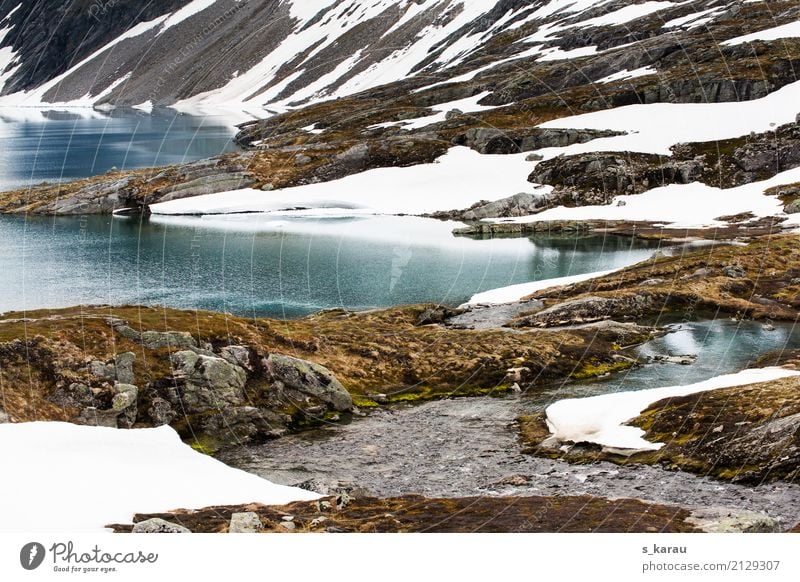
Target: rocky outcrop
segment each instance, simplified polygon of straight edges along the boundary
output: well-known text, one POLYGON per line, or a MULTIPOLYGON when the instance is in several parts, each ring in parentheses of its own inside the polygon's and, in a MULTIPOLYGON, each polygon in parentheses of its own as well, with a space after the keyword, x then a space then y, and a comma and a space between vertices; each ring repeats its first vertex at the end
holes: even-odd
POLYGON ((783 528, 778 521, 765 514, 750 511, 716 507, 695 509, 686 521, 691 524, 695 525, 698 529, 707 533, 775 533, 782 532, 783 528))
POLYGON ((524 193, 519 193, 512 196, 492 202, 482 201, 477 203, 465 210, 456 210, 433 213, 431 217, 446 220, 473 221, 492 218, 527 216, 538 211, 542 202, 542 197, 536 194, 524 193))
POLYGON ((265 361, 267 372, 273 383, 273 388, 281 399, 286 399, 291 402, 307 402, 311 400, 316 400, 327 405, 333 410, 341 412, 351 410, 353 406, 352 398, 348 392, 328 369, 319 365, 292 357, 278 354, 270 354, 265 361))
POLYGON ((466 146, 484 154, 508 154, 524 152, 553 147, 564 147, 578 143, 584 143, 595 139, 620 135, 624 133, 608 130, 531 128, 507 130, 480 127, 471 129, 453 139, 453 144, 466 146))
POLYGON ((778 173, 800 166, 800 124, 791 123, 771 131, 728 140, 677 144, 671 148, 672 157, 627 152, 591 153, 557 157, 539 163, 529 177, 530 182, 554 186, 553 191, 540 201, 539 209, 562 205, 573 206, 609 204, 615 196, 639 194, 650 189, 671 184, 686 184, 697 181, 721 188, 729 188, 772 177, 778 173))
POLYGON ((244 389, 247 379, 247 375, 244 369, 220 357, 200 355, 192 351, 180 351, 171 356, 176 384, 173 406, 178 405, 189 414, 244 404, 245 399, 244 389))

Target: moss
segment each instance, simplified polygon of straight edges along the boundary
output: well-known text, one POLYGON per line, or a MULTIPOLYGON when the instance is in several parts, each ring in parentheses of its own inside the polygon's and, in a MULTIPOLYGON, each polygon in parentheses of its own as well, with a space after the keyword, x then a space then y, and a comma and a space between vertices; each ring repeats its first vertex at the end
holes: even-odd
POLYGON ((380 404, 374 400, 368 398, 360 395, 356 395, 352 397, 354 406, 358 408, 375 408, 380 407, 380 404))
POLYGON ((636 365, 636 362, 623 360, 619 361, 589 361, 581 364, 580 368, 571 374, 571 377, 576 380, 584 380, 603 376, 628 369, 636 365))

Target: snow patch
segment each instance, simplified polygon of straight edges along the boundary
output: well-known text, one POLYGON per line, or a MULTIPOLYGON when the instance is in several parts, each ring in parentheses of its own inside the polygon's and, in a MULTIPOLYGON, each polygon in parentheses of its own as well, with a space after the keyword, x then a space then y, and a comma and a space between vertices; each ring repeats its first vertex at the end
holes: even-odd
POLYGON ((767 41, 788 38, 795 38, 800 37, 800 21, 794 21, 786 24, 774 27, 750 34, 734 38, 720 43, 724 46, 732 46, 754 41, 758 40, 767 41))
POLYGON ((212 6, 218 0, 194 0, 168 17, 159 31, 158 35, 162 34, 167 30, 175 26, 212 6))
POLYGON ((595 443, 614 450, 659 450, 664 444, 651 442, 643 439, 644 431, 637 427, 623 424, 638 416, 652 404, 663 399, 682 396, 722 388, 752 384, 800 375, 798 372, 776 367, 756 369, 749 369, 738 373, 719 376, 699 383, 683 386, 673 386, 637 391, 612 393, 586 398, 561 400, 549 406, 546 410, 547 423, 554 438, 563 442, 580 442, 595 443))
POLYGON ((623 80, 627 80, 648 75, 657 74, 657 70, 650 66, 645 66, 640 68, 632 70, 624 70, 614 73, 595 82, 600 83, 608 83, 623 80))
POLYGON ((482 304, 499 304, 516 302, 537 291, 553 287, 573 284, 608 275, 616 270, 608 270, 543 280, 513 285, 485 291, 474 295, 460 307, 482 304))
POLYGON ((0 463, 4 468, 4 489, 15 494, 0 496, 0 532, 102 532, 108 523, 130 523, 135 512, 159 513, 176 509, 247 503, 282 504, 294 501, 317 499, 318 495, 298 488, 276 485, 255 475, 229 467, 211 457, 195 451, 181 441, 172 427, 130 430, 81 426, 56 422, 0 424, 0 463))
POLYGON ((481 200, 497 200, 524 191, 531 191, 532 185, 526 179, 531 167, 530 162, 525 161, 526 154, 498 155, 482 155, 468 148, 459 146, 451 149, 433 163, 404 168, 398 167, 377 168, 332 181, 265 192, 260 190, 246 189, 170 201, 152 205, 150 210, 155 214, 218 214, 244 212, 275 212, 291 208, 311 208, 315 214, 323 213, 328 216, 351 216, 381 214, 422 214, 445 210, 465 208, 481 200))

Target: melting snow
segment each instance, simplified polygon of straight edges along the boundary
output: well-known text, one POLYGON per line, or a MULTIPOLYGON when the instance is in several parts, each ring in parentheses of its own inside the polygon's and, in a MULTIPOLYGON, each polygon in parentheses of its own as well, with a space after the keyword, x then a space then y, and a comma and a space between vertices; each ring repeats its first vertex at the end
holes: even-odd
POLYGON ((682 396, 715 389, 759 383, 800 374, 783 368, 772 367, 759 369, 750 369, 734 374, 719 376, 699 383, 683 386, 674 386, 630 392, 618 392, 586 398, 561 400, 549 406, 546 410, 547 422, 553 436, 560 441, 595 443, 611 449, 632 450, 659 450, 664 444, 651 442, 643 439, 644 431, 639 428, 622 424, 639 415, 652 404, 662 399, 682 396))

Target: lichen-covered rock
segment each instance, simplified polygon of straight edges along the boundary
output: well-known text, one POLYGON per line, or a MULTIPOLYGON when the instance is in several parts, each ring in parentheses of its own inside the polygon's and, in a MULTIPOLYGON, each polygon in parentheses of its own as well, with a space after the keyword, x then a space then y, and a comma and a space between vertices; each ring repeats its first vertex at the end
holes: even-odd
POLYGON ((160 518, 151 518, 135 524, 132 530, 133 533, 144 533, 148 534, 161 533, 191 533, 191 531, 187 528, 177 524, 169 522, 160 518))
POLYGON ((114 387, 114 395, 112 399, 112 411, 117 414, 118 427, 126 428, 131 428, 136 421, 138 412, 138 388, 134 385, 116 383, 114 387))
POLYGON ((236 512, 231 514, 230 524, 228 530, 229 533, 256 533, 263 529, 263 525, 257 513, 253 512, 236 512))
POLYGON ((122 384, 135 384, 135 377, 133 368, 136 356, 133 352, 125 352, 115 356, 114 363, 116 377, 116 381, 122 384))
POLYGON ((276 384, 279 391, 282 389, 296 392, 304 398, 310 397, 318 400, 326 404, 336 411, 348 411, 352 409, 353 403, 351 396, 330 370, 320 365, 288 356, 277 354, 272 354, 267 357, 265 363, 267 371, 272 380, 276 384))
POLYGON ((222 348, 219 353, 221 357, 230 363, 241 367, 249 372, 253 372, 253 365, 251 361, 251 352, 249 347, 233 345, 231 346, 227 346, 222 348))
POLYGON ((744 510, 719 507, 709 507, 694 510, 686 521, 702 531, 709 533, 777 533, 782 531, 782 527, 778 521, 765 514, 744 510))
POLYGON ((198 348, 198 344, 192 335, 188 332, 169 331, 161 332, 151 330, 140 332, 132 328, 122 321, 118 319, 111 319, 107 322, 115 331, 124 337, 140 344, 144 347, 148 349, 170 348, 175 349, 187 349, 198 348))
POLYGON ((174 369, 174 377, 181 386, 174 398, 180 402, 172 402, 179 405, 187 412, 203 412, 209 409, 219 409, 229 406, 235 406, 243 404, 245 400, 244 387, 248 376, 244 369, 220 357, 201 355, 189 350, 174 353, 171 358, 174 369))

